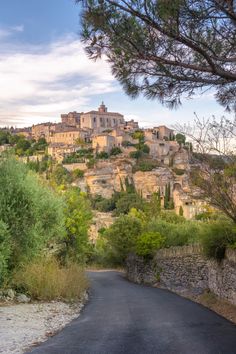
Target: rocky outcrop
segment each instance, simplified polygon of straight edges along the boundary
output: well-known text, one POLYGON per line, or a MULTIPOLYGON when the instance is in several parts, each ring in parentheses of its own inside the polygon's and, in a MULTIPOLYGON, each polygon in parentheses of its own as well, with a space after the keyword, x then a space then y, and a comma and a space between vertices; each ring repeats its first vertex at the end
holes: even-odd
POLYGON ((155 169, 154 170, 145 172, 139 171, 134 174, 133 177, 135 188, 144 198, 148 198, 150 196, 154 193, 159 191, 159 188, 163 195, 164 194, 164 190, 167 184, 170 183, 173 185, 174 177, 172 172, 170 168, 164 167, 159 167, 155 169))
POLYGON ((202 293, 206 290, 210 290, 219 297, 226 300, 235 305, 236 305, 236 250, 227 250, 225 257, 220 263, 214 260, 209 260, 204 257, 200 246, 186 246, 184 247, 174 247, 157 251, 156 255, 152 261, 146 261, 142 258, 132 255, 127 259, 127 276, 129 280, 139 283, 154 284, 158 285, 179 293, 197 295, 202 293))
POLYGON ((132 177, 132 167, 135 161, 122 158, 117 159, 112 159, 105 161, 100 161, 96 164, 96 168, 93 169, 86 172, 84 177, 88 188, 91 194, 95 194, 103 196, 105 198, 111 198, 111 197, 115 191, 120 191, 125 185, 125 180, 128 179, 131 183, 132 177))

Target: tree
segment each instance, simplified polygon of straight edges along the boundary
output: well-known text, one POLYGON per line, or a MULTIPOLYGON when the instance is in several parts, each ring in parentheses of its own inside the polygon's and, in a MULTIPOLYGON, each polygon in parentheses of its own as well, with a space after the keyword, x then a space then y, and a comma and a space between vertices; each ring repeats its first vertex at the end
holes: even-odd
POLYGON ((35 174, 28 170, 27 166, 12 159, 5 159, 0 161, 0 235, 0 258, 7 257, 8 266, 9 270, 14 268, 22 263, 30 261, 41 253, 51 243, 56 242, 59 238, 63 236, 64 228, 63 202, 61 198, 57 197, 54 192, 45 186, 40 182, 35 174), (7 248, 10 246, 10 254, 7 248))
POLYGON ((113 255, 114 259, 118 262, 123 263, 130 252, 135 252, 136 241, 140 234, 142 230, 142 226, 140 220, 131 216, 124 215, 120 217, 106 230, 105 235, 106 239, 108 240, 108 244, 111 248, 113 255))
POLYGON ((178 143, 180 145, 185 145, 186 141, 186 139, 185 135, 178 133, 177 135, 176 133, 175 139, 178 143))
POLYGON ((65 218, 66 234, 63 240, 64 248, 62 254, 63 258, 68 258, 78 262, 83 263, 87 260, 88 255, 90 251, 90 246, 88 236, 88 231, 92 218, 91 206, 89 201, 83 194, 79 192, 77 188, 70 188, 65 194, 66 205, 65 210, 65 218))
MULTIPOLYGON (((121 83, 126 93, 135 98, 140 92, 150 99, 157 98, 161 103, 171 107, 178 107, 182 96, 192 97, 196 91, 214 88, 216 100, 227 109, 236 110, 236 38, 235 34, 236 18, 236 11, 235 0, 224 1, 220 0, 156 0, 152 1, 142 0, 86 0, 83 15, 83 40, 86 45, 86 51, 91 59, 96 59, 104 55, 108 58, 114 75, 121 83)), ((75 0, 80 3, 83 0, 75 0)))
POLYGON ((192 158, 194 164, 191 170, 191 180, 193 185, 196 189, 195 197, 207 200, 210 205, 223 212, 227 217, 236 222, 236 156, 234 148, 236 133, 236 120, 229 120, 224 117, 217 121, 214 117, 207 119, 200 119, 196 116, 195 122, 194 126, 186 125, 176 125, 176 129, 190 138, 193 144, 194 151, 192 158))

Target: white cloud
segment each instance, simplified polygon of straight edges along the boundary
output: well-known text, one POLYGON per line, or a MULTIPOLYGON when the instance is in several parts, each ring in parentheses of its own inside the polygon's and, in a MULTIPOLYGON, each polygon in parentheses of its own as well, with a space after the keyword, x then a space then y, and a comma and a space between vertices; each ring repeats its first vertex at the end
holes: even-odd
POLYGON ((18 26, 6 27, 0 27, 0 41, 5 40, 6 38, 11 36, 18 32, 23 32, 24 30, 24 26, 22 25, 16 25, 18 26))
MULTIPOLYGON (((79 40, 72 36, 69 36, 49 45, 40 47, 28 46, 11 48, 7 50, 1 44, 2 53, 0 57, 0 125, 29 125, 38 121, 42 121, 59 118, 60 114, 71 110, 76 110, 81 111, 86 110, 91 96, 97 94, 113 92, 119 90, 117 85, 111 74, 108 63, 103 59, 96 62, 93 62, 88 59, 79 40)), ((17 31, 24 31, 23 27, 17 25, 17 31)))

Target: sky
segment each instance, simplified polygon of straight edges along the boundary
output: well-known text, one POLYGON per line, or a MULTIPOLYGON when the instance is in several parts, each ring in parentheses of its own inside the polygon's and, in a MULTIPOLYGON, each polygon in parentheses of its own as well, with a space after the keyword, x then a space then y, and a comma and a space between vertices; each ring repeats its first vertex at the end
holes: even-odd
POLYGON ((84 112, 96 109, 103 100, 110 111, 117 112, 124 114, 126 120, 133 119, 137 120, 143 128, 164 124, 172 127, 175 123, 193 123, 195 111, 199 117, 221 116, 225 113, 222 107, 215 102, 212 92, 207 92, 203 95, 199 95, 191 100, 183 100, 182 106, 176 110, 170 110, 164 107, 156 101, 151 101, 141 97, 134 100, 126 95, 117 81, 112 76, 108 63, 104 60, 94 62, 88 59, 84 51, 83 45, 80 40, 80 7, 72 0, 0 0, 0 126, 13 126, 22 127, 47 121, 60 122, 60 114, 72 111, 84 112))

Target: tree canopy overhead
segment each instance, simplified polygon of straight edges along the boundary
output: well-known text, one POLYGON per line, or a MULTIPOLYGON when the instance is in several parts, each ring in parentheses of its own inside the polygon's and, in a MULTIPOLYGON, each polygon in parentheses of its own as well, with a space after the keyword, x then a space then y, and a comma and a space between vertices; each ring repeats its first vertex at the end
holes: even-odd
MULTIPOLYGON (((196 91, 214 88, 216 100, 228 110, 236 111, 236 0, 87 0, 83 12, 83 39, 86 44, 86 50, 90 58, 96 59, 105 54, 111 64, 113 74, 121 83, 124 89, 130 96, 135 97, 140 93, 151 99, 158 99, 161 103, 173 108, 179 105, 183 96, 192 97, 196 91)), ((75 0, 79 2, 83 0, 75 0)))

